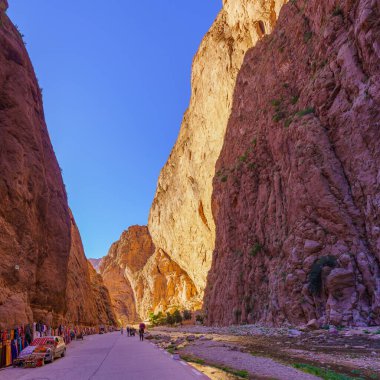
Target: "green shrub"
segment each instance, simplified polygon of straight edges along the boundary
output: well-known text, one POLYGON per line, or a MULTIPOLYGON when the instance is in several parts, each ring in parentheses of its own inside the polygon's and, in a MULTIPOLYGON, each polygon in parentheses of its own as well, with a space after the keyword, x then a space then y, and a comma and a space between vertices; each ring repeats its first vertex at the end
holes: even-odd
POLYGON ((297 363, 292 366, 303 371, 310 374, 316 375, 325 380, 354 380, 354 378, 341 374, 335 372, 327 369, 322 368, 307 364, 306 364, 297 363))
POLYGON ((342 8, 340 6, 336 6, 333 11, 332 14, 334 17, 339 16, 343 17, 344 15, 342 8))
POLYGON ((177 308, 172 315, 173 319, 174 319, 174 323, 181 323, 183 319, 181 314, 179 310, 177 308))
POLYGON ((291 104, 294 105, 298 102, 299 98, 299 96, 293 96, 291 99, 291 104))
POLYGON ((315 112, 315 109, 311 107, 308 107, 308 108, 301 110, 296 113, 296 116, 301 117, 315 112))
POLYGON ((246 151, 242 156, 239 157, 239 161, 241 162, 245 162, 246 161, 248 156, 246 151))
POLYGON ((196 321, 202 324, 204 323, 204 316, 200 314, 199 314, 197 315, 196 316, 196 321))
POLYGON ((173 325, 175 322, 173 315, 169 312, 167 312, 166 317, 166 323, 170 325, 173 325))
POLYGON ((256 243, 251 247, 250 251, 250 255, 254 257, 260 252, 261 252, 263 247, 258 243, 256 243))
POLYGON ((186 320, 191 320, 192 316, 192 312, 189 310, 184 310, 183 313, 183 319, 186 320))
POLYGON ((285 120, 285 124, 284 124, 286 128, 288 128, 292 122, 294 120, 291 118, 289 118, 285 120))
POLYGON ((277 107, 281 105, 281 100, 277 99, 275 99, 271 101, 272 106, 277 107))
POLYGON ((272 121, 278 122, 286 117, 285 113, 281 111, 279 111, 275 113, 272 118, 274 120, 272 121))
POLYGON ((222 183, 227 182, 228 177, 229 176, 225 175, 221 178, 221 182, 224 182, 222 183))
POLYGON ((336 258, 332 256, 323 256, 316 260, 312 266, 311 270, 308 277, 309 285, 309 289, 312 294, 319 295, 321 291, 322 287, 322 270, 326 265, 332 268, 336 266, 337 264, 336 258))

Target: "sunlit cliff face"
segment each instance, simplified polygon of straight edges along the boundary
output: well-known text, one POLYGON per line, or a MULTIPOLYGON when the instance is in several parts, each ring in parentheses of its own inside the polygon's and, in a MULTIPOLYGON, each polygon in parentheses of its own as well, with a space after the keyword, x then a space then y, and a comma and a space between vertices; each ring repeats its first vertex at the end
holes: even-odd
POLYGON ((215 225, 211 209, 212 180, 215 174, 215 164, 222 146, 228 119, 230 114, 236 78, 246 53, 265 33, 270 33, 275 23, 280 10, 285 1, 244 1, 231 0, 223 2, 224 6, 210 30, 206 35, 194 59, 192 74, 192 94, 189 107, 184 117, 178 139, 164 168, 159 177, 155 198, 151 209, 148 226, 154 243, 157 249, 161 249, 186 272, 195 285, 199 297, 202 298, 211 261, 215 238, 215 225))

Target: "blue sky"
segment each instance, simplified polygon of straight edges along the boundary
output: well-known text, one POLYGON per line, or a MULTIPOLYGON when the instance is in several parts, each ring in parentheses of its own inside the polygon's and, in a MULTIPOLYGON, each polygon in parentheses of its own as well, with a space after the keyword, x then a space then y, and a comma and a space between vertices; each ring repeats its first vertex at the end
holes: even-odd
POLYGON ((51 139, 63 173, 70 204, 79 226, 87 257, 100 257, 106 254, 111 243, 119 238, 122 231, 132 224, 146 224, 159 173, 167 159, 177 137, 183 115, 188 105, 190 93, 190 76, 192 59, 204 35, 211 25, 221 7, 221 0, 134 0, 79 0, 10 0, 8 14, 23 34, 43 93, 45 114, 51 139))

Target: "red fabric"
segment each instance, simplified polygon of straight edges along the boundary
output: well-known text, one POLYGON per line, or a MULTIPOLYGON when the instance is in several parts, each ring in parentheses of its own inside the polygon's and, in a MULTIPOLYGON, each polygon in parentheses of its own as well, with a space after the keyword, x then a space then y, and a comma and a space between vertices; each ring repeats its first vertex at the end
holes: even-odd
POLYGON ((54 338, 48 337, 39 337, 41 338, 37 338, 32 341, 31 346, 40 346, 48 344, 48 341, 50 345, 54 345, 55 343, 54 338))

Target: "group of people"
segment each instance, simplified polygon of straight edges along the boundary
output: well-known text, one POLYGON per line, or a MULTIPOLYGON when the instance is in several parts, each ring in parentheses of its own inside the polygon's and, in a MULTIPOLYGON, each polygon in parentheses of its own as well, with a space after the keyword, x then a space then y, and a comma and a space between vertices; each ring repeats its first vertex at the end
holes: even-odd
MULTIPOLYGON (((144 335, 146 327, 146 326, 144 323, 140 323, 139 328, 139 335, 140 341, 143 341, 144 339, 144 335)), ((136 328, 127 326, 126 328, 127 336, 135 336, 136 332, 136 328)), ((124 329, 125 328, 121 327, 121 335, 125 334, 124 333, 124 329)))

